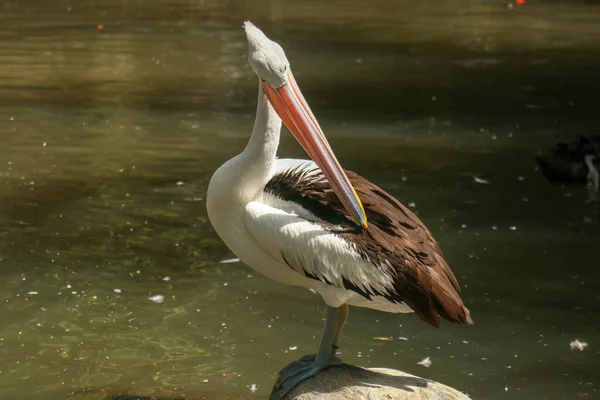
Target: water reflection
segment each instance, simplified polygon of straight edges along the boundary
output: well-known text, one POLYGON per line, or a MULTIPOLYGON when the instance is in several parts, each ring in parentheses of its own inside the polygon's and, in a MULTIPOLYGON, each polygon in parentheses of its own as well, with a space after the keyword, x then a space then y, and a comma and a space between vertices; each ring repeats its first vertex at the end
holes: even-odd
MULTIPOLYGON (((599 292, 597 204, 585 204, 586 190, 576 187, 552 187, 535 170, 534 154, 557 139, 594 131, 597 124, 599 13, 594 3, 575 5, 553 1, 509 7, 507 2, 342 1, 318 2, 252 1, 97 1, 70 4, 55 0, 40 3, 4 2, 0 16, 0 132, 1 136, 0 267, 0 397, 26 399, 101 398, 108 393, 260 397, 266 394, 280 366, 315 348, 322 323, 322 302, 308 292, 278 286, 238 264, 218 264, 231 256, 207 223, 203 196, 214 168, 243 148, 251 127, 256 85, 247 65, 241 22, 250 17, 286 47, 296 75, 344 165, 365 175, 413 207, 439 239, 451 265, 465 287, 464 297, 478 324, 472 329, 445 325, 439 330, 430 329, 416 319, 353 309, 342 343, 344 360, 361 365, 397 368, 447 383, 478 398, 552 398, 556 396, 594 398, 597 393, 599 292), (577 337, 591 344, 584 352, 569 352, 569 342, 577 337), (434 364, 428 369, 415 364, 428 355, 434 364), (148 299, 155 295, 165 296, 162 304, 148 299)), ((280 153, 303 157, 301 150, 285 135, 280 153)))

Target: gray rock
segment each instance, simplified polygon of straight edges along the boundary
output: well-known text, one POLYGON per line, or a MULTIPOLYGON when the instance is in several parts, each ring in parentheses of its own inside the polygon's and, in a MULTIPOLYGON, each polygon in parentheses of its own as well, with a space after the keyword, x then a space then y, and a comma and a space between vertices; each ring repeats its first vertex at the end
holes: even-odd
POLYGON ((445 385, 399 371, 385 368, 374 368, 366 369, 345 364, 338 367, 333 367, 302 383, 287 396, 285 400, 434 400, 469 400, 467 396, 445 385))

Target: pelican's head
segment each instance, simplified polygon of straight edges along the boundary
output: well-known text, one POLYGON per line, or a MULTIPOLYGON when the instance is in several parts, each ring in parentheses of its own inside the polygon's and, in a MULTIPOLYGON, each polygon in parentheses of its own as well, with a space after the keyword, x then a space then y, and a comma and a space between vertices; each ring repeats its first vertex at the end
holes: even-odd
POLYGON ((279 88, 287 84, 288 80, 287 76, 290 69, 290 64, 281 46, 277 43, 268 39, 264 33, 250 22, 246 20, 244 27, 248 43, 248 58, 250 66, 255 73, 262 81, 267 82, 272 88, 279 88))
POLYGON ((249 63, 252 69, 261 81, 264 92, 273 108, 299 143, 321 169, 338 197, 354 221, 366 229, 367 225, 367 219, 361 202, 355 191, 332 151, 315 117, 300 90, 291 71, 289 62, 281 46, 268 38, 264 33, 250 22, 246 21, 244 25, 249 48, 249 63))

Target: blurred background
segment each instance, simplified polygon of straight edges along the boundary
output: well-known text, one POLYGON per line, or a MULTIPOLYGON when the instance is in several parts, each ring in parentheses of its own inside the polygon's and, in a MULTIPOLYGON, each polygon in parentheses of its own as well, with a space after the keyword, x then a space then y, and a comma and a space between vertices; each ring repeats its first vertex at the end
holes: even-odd
MULTIPOLYGON (((600 222, 598 202, 589 202, 584 184, 550 184, 538 169, 535 158, 559 142, 600 133, 600 2, 557 0, 313 0, 48 0, 2 1, 0 10, 0 399, 102 399, 121 394, 216 399, 261 399, 267 397, 277 372, 287 363, 316 349, 324 317, 324 303, 309 291, 275 284, 236 261, 207 221, 204 198, 213 170, 243 149, 252 129, 258 82, 248 66, 242 22, 248 18, 284 47, 298 82, 344 167, 359 172, 410 206, 434 233, 459 281, 476 325, 432 328, 416 318, 353 308, 341 342, 341 357, 348 363, 398 369, 445 383, 478 399, 591 399, 600 397, 600 222), (582 351, 569 349, 575 338, 590 344, 582 351), (427 356, 433 363, 428 369, 417 363, 427 356)), ((279 155, 306 158, 290 135, 283 134, 279 155)))

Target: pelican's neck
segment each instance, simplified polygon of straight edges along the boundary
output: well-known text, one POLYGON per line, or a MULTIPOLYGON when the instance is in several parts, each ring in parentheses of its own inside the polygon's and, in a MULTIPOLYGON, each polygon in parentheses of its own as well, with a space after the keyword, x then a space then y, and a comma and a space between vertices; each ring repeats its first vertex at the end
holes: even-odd
MULTIPOLYGON (((261 81, 259 79, 258 101, 255 121, 251 137, 246 147, 240 156, 245 159, 248 168, 253 170, 252 174, 269 174, 272 165, 276 157, 279 141, 282 121, 268 101, 263 89, 261 81)), ((263 185, 266 184, 266 180, 263 185)))
POLYGON ((229 204, 232 202, 237 205, 245 206, 249 202, 258 199, 262 194, 264 187, 270 178, 271 170, 276 158, 282 122, 268 101, 259 80, 259 90, 256 117, 251 137, 244 151, 220 167, 213 176, 209 185, 207 199, 209 210, 225 209, 230 210, 229 204))

